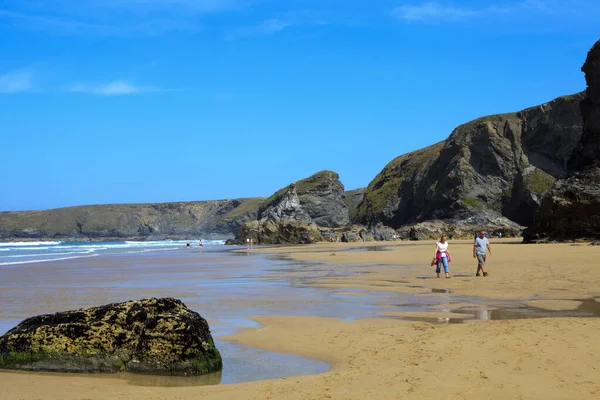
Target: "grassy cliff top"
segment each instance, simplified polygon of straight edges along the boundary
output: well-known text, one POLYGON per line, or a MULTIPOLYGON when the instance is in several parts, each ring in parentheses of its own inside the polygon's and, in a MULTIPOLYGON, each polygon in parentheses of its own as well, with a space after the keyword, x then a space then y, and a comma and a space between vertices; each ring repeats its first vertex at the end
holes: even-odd
MULTIPOLYGON (((324 184, 329 184, 339 179, 339 174, 333 171, 323 170, 309 177, 293 183, 295 183, 296 191, 299 197, 307 194, 317 187, 324 184)), ((287 192, 289 185, 283 188, 282 188, 265 200, 262 204, 261 209, 265 209, 271 204, 277 201, 283 194, 287 192)))
POLYGON ((223 200, 187 202, 131 204, 86 205, 36 211, 8 212, 0 213, 0 237, 28 237, 28 232, 46 237, 67 237, 75 235, 87 236, 92 235, 99 237, 108 236, 137 236, 139 231, 147 234, 169 234, 173 232, 194 232, 210 230, 221 222, 245 218, 249 213, 256 212, 264 198, 244 198, 223 200), (153 230, 147 231, 151 226, 153 230))

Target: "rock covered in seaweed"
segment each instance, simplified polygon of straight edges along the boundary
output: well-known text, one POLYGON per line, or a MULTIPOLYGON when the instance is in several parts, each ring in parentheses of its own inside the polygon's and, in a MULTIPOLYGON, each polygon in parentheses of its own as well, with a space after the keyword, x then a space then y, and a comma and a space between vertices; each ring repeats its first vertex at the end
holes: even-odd
POLYGON ((32 317, 23 321, 0 338, 0 368, 41 371, 100 373, 125 371, 139 373, 189 375, 199 375, 222 370, 222 359, 213 341, 207 321, 196 312, 189 309, 179 300, 171 298, 145 299, 32 317))

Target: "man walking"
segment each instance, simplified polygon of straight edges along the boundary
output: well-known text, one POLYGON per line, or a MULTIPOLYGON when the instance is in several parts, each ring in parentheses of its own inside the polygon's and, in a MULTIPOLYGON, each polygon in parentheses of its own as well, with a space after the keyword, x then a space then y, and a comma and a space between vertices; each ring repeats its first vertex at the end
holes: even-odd
POLYGON ((486 250, 489 250, 491 256, 491 248, 489 244, 489 241, 485 234, 485 231, 481 230, 476 238, 475 238, 473 250, 473 257, 478 259, 478 266, 476 276, 480 276, 480 270, 484 277, 488 276, 488 273, 484 270, 486 259, 486 250))

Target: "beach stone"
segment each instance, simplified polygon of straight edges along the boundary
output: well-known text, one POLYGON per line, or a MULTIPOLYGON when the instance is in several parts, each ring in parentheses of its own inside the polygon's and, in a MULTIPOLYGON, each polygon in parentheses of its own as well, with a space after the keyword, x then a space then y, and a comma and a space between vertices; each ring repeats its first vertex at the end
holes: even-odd
POLYGON ((149 298, 140 300, 109 304, 103 306, 36 316, 23 321, 0 338, 0 368, 36 371, 73 372, 84 373, 131 372, 138 373, 185 375, 199 375, 222 370, 222 358, 214 343, 207 321, 196 312, 189 309, 179 300, 171 298, 149 298))
POLYGON ((351 225, 344 228, 341 237, 341 241, 346 243, 359 242, 370 242, 375 240, 372 233, 363 225, 351 225))
POLYGON ((590 242, 590 246, 600 246, 600 241, 596 241, 591 243, 590 242))
POLYGON ((345 232, 342 234, 341 241, 347 243, 355 242, 359 242, 361 241, 359 237, 356 233, 352 232, 345 232))
POLYGON ((395 230, 389 227, 379 224, 377 225, 371 228, 371 233, 374 238, 374 240, 381 241, 389 241, 393 240, 394 236, 398 236, 395 230))

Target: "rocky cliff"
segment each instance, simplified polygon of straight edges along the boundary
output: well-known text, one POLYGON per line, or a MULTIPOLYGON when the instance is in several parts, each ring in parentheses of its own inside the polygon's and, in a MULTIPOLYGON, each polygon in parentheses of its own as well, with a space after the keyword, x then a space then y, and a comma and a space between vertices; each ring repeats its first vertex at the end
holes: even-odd
POLYGON ((544 240, 553 239, 557 240, 580 239, 600 239, 600 76, 600 41, 598 41, 589 52, 582 69, 585 75, 587 86, 585 96, 580 103, 581 111, 583 118, 583 134, 568 163, 567 171, 563 179, 559 179, 543 199, 540 209, 535 218, 534 224, 525 232, 524 237, 526 241, 544 240))
POLYGON ((236 235, 236 242, 243 243, 251 237, 255 243, 273 244, 288 243, 309 243, 324 240, 318 228, 336 228, 348 224, 349 216, 343 184, 339 181, 339 175, 331 171, 321 171, 306 179, 293 183, 270 196, 259 208, 257 220, 245 224, 236 235))
MULTIPOLYGON (((344 189, 337 173, 330 171, 323 171, 280 190, 267 199, 258 198, 212 201, 151 204, 101 205, 71 207, 41 211, 9 212, 0 213, 0 240, 58 238, 73 240, 104 240, 181 238, 196 237, 211 239, 229 239, 234 237, 241 227, 250 222, 270 221, 269 225, 259 224, 265 231, 261 236, 267 243, 306 242, 322 240, 317 227, 336 228, 348 224, 349 216, 344 189)), ((360 191, 351 193, 354 201, 361 195, 360 191)))
POLYGON ((399 234, 401 238, 431 238, 444 231, 460 237, 482 227, 507 236, 519 235, 524 226, 532 226, 528 233, 532 239, 540 237, 598 237, 600 167, 598 159, 600 152, 600 46, 597 42, 583 67, 588 85, 586 92, 559 97, 549 102, 517 112, 483 117, 457 127, 445 141, 401 156, 391 161, 366 188, 345 192, 337 173, 326 170, 279 190, 267 199, 251 199, 165 204, 87 206, 34 212, 0 213, 0 239, 17 238, 148 238, 181 237, 231 238, 235 235, 237 243, 252 237, 256 243, 306 243, 324 239, 335 239, 347 232, 346 238, 389 239, 399 234))
POLYGON ((337 173, 332 171, 321 171, 308 178, 301 180, 281 189, 268 198, 259 209, 258 219, 292 219, 309 221, 323 227, 337 227, 345 225, 349 222, 348 208, 345 202, 346 197, 344 186, 341 182, 337 173), (282 207, 293 207, 286 215, 278 215, 275 210, 282 207), (271 215, 274 211, 276 215, 271 215), (292 187, 293 191, 289 192, 292 187))
POLYGON ((71 207, 41 211, 9 212, 0 213, 0 239, 53 238, 68 238, 78 240, 92 239, 96 240, 134 238, 142 239, 155 238, 173 238, 200 237, 212 239, 221 239, 232 238, 240 227, 246 222, 256 219, 259 207, 265 199, 259 198, 229 200, 148 204, 100 205, 71 207))
POLYGON ((425 221, 437 220, 449 224, 502 227, 519 230, 517 224, 526 225, 530 224, 544 194, 549 190, 556 179, 565 173, 569 157, 582 135, 582 120, 579 103, 584 97, 583 92, 574 95, 560 97, 547 103, 518 112, 483 117, 460 126, 453 131, 447 140, 399 157, 388 164, 369 185, 360 204, 356 208, 355 221, 370 226, 382 224, 396 228, 425 221))
POLYGON ((359 189, 349 190, 345 192, 345 203, 349 213, 350 219, 353 219, 356 214, 357 207, 363 199, 365 194, 366 188, 357 188, 359 189))

